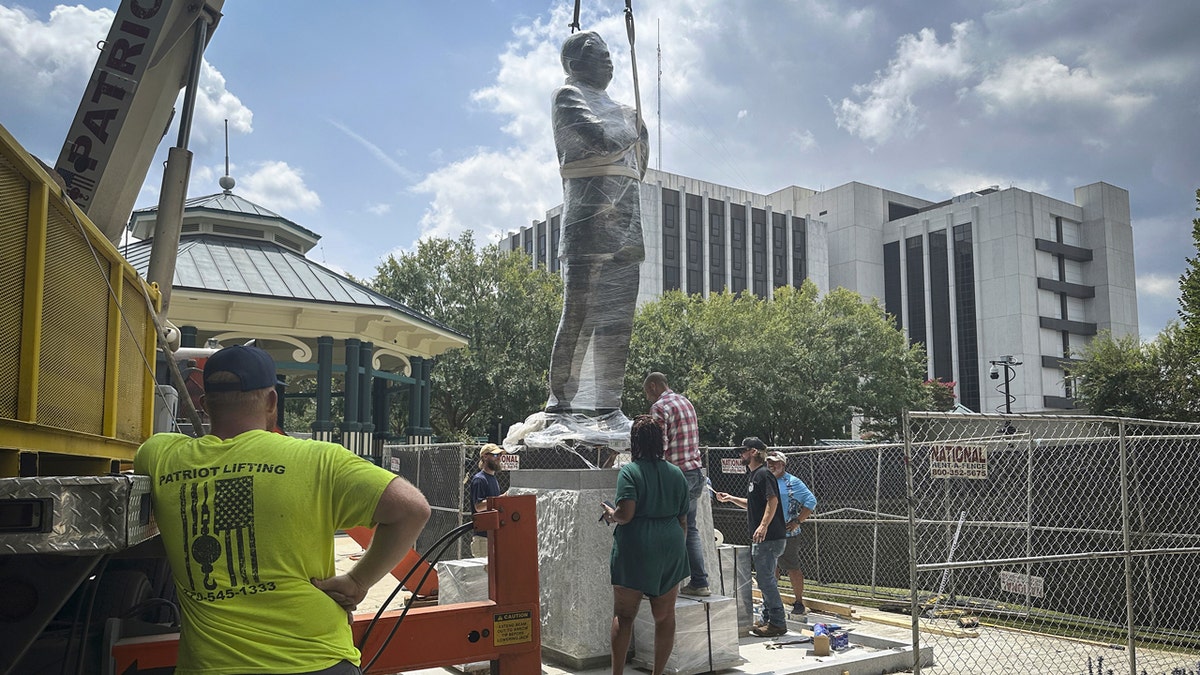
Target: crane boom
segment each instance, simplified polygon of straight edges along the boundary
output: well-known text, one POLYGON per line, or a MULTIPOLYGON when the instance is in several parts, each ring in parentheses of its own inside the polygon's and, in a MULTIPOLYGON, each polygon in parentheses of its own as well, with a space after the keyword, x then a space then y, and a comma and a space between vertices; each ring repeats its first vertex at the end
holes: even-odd
POLYGON ((205 0, 201 2, 171 2, 167 0, 122 0, 106 40, 98 45, 101 51, 55 168, 66 184, 67 193, 111 242, 118 242, 159 144, 171 120, 174 103, 186 81, 196 50, 203 50, 206 44, 196 45, 194 25, 198 20, 208 23, 207 37, 219 21, 224 0, 205 0))

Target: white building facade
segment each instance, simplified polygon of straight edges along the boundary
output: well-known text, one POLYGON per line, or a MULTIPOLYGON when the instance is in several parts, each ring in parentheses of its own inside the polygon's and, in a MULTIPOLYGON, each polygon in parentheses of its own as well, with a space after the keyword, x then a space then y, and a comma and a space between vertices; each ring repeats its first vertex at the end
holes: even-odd
MULTIPOLYGON (((775 288, 811 279, 822 292, 841 286, 880 302, 912 342, 926 345, 928 378, 956 382, 958 401, 975 412, 1005 411, 1004 372, 1009 370, 1012 412, 1061 411, 1075 407, 1064 374, 1071 361, 1065 356, 1081 347, 1099 331, 1110 330, 1117 337, 1138 334, 1134 262, 1128 191, 1102 182, 1076 188, 1073 203, 1014 188, 992 187, 938 203, 856 182, 821 191, 792 186, 766 195, 650 169, 642 186, 642 221, 647 257, 641 268, 639 304, 672 289, 705 295, 727 289, 771 298, 775 288), (1000 378, 990 379, 991 362, 1007 358, 1021 364, 1000 369, 1000 378)), ((502 250, 525 250, 534 262, 557 271, 562 205, 501 241, 502 250)))

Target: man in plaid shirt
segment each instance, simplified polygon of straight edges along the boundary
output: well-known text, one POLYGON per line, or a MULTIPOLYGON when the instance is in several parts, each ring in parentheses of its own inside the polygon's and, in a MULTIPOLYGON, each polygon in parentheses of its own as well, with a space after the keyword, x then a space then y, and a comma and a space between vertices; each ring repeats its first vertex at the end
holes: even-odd
POLYGON ((690 502, 687 518, 686 544, 691 572, 691 581, 680 589, 681 594, 696 596, 707 596, 711 595, 700 536, 696 523, 697 500, 704 493, 706 482, 701 470, 702 462, 699 446, 698 424, 695 409, 687 398, 671 390, 664 374, 655 371, 648 375, 643 384, 644 395, 651 404, 650 415, 663 422, 665 447, 664 457, 682 470, 688 483, 690 502))

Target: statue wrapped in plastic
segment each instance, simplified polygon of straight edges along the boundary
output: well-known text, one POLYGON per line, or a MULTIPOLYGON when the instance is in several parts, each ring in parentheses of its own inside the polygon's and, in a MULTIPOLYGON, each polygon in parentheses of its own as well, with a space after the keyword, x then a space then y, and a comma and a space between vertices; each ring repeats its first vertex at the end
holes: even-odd
POLYGON ((618 411, 639 285, 639 269, 645 255, 641 224, 641 181, 648 156, 647 132, 636 109, 612 100, 606 92, 614 71, 608 46, 595 31, 572 34, 563 44, 561 58, 567 82, 552 95, 552 122, 564 193, 560 256, 565 274, 563 311, 551 354, 548 412, 605 414, 618 411))

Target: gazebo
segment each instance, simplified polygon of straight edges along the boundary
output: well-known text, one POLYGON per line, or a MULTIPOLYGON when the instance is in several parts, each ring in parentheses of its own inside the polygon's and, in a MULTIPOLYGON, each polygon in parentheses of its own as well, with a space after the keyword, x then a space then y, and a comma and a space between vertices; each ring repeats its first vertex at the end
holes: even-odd
MULTIPOLYGON (((431 370, 438 354, 468 345, 466 336, 305 257, 321 236, 234 193, 231 189, 186 201, 167 319, 181 329, 183 347, 237 344, 252 340, 273 355, 282 376, 315 375, 315 391, 286 396, 310 396, 316 400, 316 417, 311 429, 313 438, 338 441, 358 454, 374 454, 376 442, 401 436, 388 428, 394 399, 407 394, 408 423, 403 433, 408 442, 429 442, 432 434, 429 418, 431 370), (332 399, 343 397, 343 415, 334 420, 332 399)), ((126 259, 142 274, 147 272, 157 208, 134 210, 128 226, 136 241, 123 248, 126 259)))

